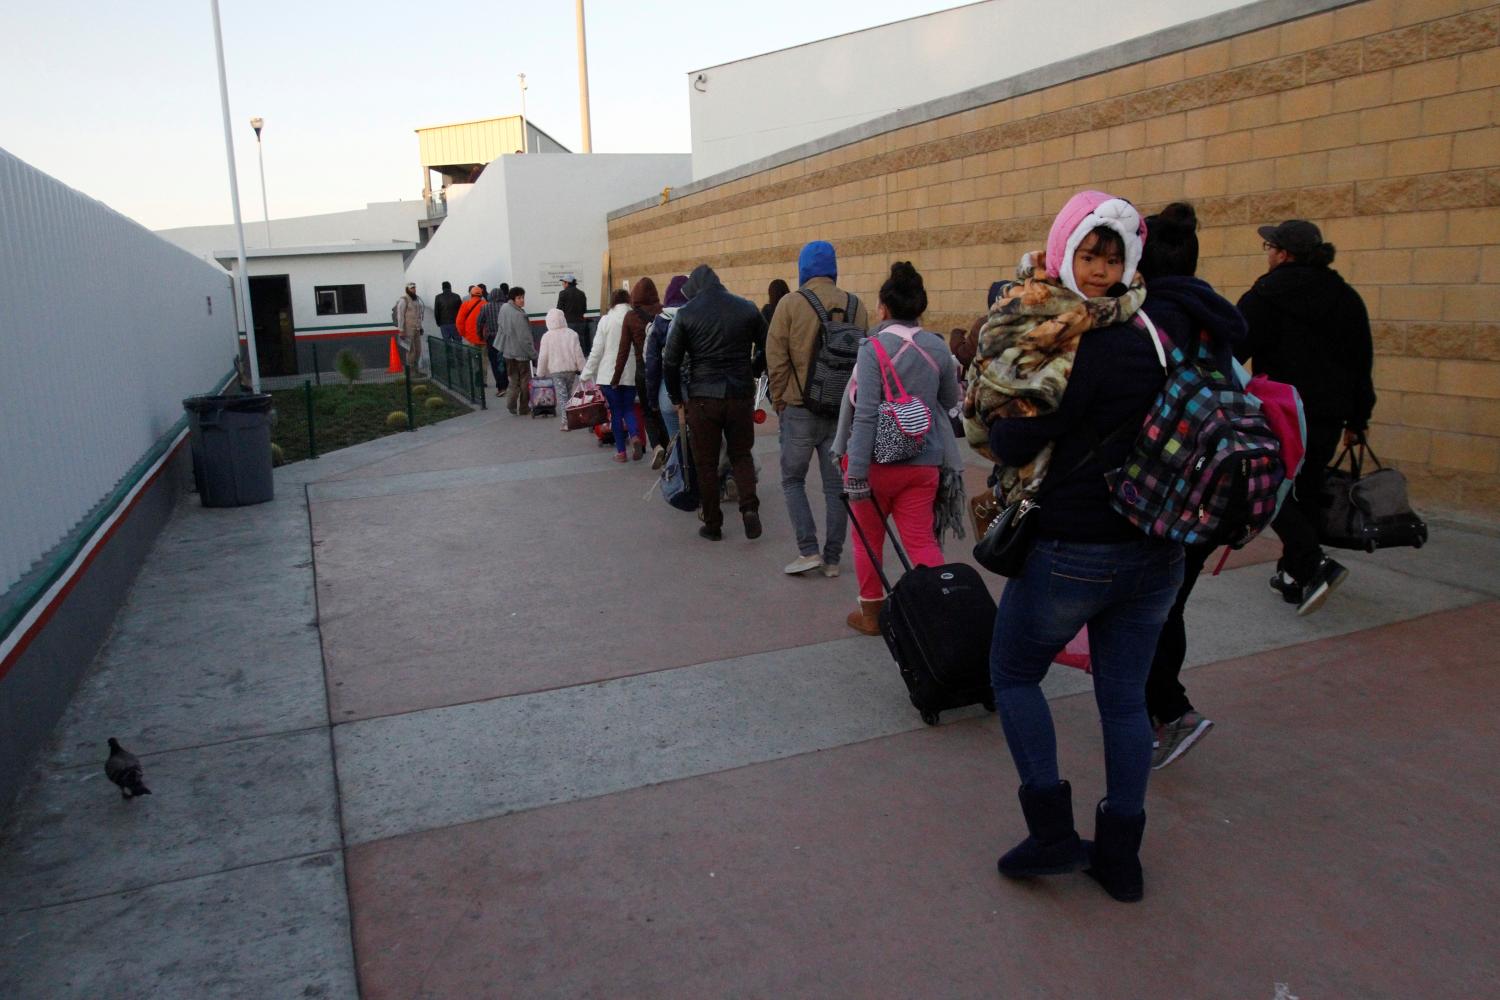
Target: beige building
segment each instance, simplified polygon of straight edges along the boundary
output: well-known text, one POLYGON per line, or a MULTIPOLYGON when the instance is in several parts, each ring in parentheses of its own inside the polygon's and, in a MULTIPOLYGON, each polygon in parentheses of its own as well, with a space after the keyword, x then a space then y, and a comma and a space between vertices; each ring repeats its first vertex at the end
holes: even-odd
POLYGON ((809 239, 829 239, 840 253, 840 283, 872 299, 892 260, 910 258, 925 275, 932 303, 924 325, 940 331, 969 323, 982 311, 989 282, 1010 275, 1020 254, 1043 243, 1052 217, 1074 191, 1095 187, 1129 198, 1149 212, 1172 200, 1191 200, 1203 222, 1201 274, 1232 301, 1266 268, 1255 226, 1296 216, 1314 220, 1339 251, 1335 267, 1364 295, 1375 331, 1377 405, 1370 439, 1379 454, 1409 474, 1419 503, 1436 508, 1500 515, 1500 63, 1500 4, 1483 0, 1310 0, 1298 5, 1267 0, 881 118, 673 191, 612 213, 609 226, 613 281, 651 275, 657 284, 706 260, 734 291, 761 302, 771 278, 795 280, 797 251, 809 239))

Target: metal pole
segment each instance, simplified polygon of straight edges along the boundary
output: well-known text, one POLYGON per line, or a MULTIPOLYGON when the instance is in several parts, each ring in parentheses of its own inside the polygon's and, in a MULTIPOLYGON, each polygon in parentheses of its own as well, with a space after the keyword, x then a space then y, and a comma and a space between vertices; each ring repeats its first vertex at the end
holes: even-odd
POLYGON ((263 157, 263 146, 261 138, 261 129, 256 127, 257 150, 259 169, 260 185, 262 190, 263 216, 267 249, 272 246, 264 170, 263 157))
POLYGON ((523 153, 529 153, 529 139, 526 114, 526 73, 519 73, 519 78, 521 102, 521 123, 523 143, 523 153))
POLYGON ((304 379, 304 393, 308 430, 308 436, 309 458, 317 459, 315 427, 315 410, 313 389, 310 381, 304 379))
POLYGON ((211 0, 211 7, 215 41, 221 106, 234 224, 237 242, 237 269, 241 309, 245 330, 252 391, 260 393, 260 377, 257 350, 249 291, 244 233, 240 207, 234 149, 230 119, 229 104, 218 0, 211 0))
POLYGON ((577 41, 580 89, 582 145, 582 152, 591 153, 591 135, 589 91, 586 46, 584 0, 576 0, 577 41))
POLYGON ((405 397, 409 431, 415 431, 415 421, 411 380, 411 365, 403 365, 405 388, 405 397))

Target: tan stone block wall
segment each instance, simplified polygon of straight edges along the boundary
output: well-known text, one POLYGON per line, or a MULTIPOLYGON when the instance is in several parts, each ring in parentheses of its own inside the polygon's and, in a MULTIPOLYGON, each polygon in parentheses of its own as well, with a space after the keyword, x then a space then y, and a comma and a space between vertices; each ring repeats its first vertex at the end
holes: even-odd
POLYGON ((1339 250, 1335 267, 1360 291, 1368 306, 1375 338, 1377 403, 1371 438, 1381 455, 1406 471, 1421 502, 1434 506, 1500 515, 1500 4, 1480 0, 1370 0, 888 132, 615 219, 609 225, 614 281, 650 274, 659 284, 703 261, 713 265, 730 288, 760 303, 774 277, 795 284, 797 251, 809 239, 829 239, 840 253, 840 283, 872 302, 892 260, 911 259, 928 281, 930 329, 966 326, 982 311, 988 284, 1011 274, 1020 254, 1043 244, 1052 216, 1075 190, 1091 186, 1128 198, 1150 212, 1173 200, 1191 200, 1202 220, 1200 273, 1232 301, 1265 270, 1255 225, 1297 216, 1315 220, 1339 250))

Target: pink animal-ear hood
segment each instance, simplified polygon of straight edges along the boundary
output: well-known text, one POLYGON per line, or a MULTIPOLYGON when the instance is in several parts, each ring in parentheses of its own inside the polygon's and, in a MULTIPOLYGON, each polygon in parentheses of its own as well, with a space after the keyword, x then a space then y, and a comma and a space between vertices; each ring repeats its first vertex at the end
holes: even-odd
POLYGON ((1069 289, 1079 292, 1072 270, 1072 258, 1078 246, 1089 233, 1103 225, 1121 234, 1125 249, 1125 267, 1121 281, 1128 286, 1134 279, 1147 233, 1146 225, 1140 214, 1130 202, 1099 191, 1082 191, 1071 197, 1055 219, 1048 236, 1046 251, 1046 265, 1048 276, 1063 283, 1069 289))

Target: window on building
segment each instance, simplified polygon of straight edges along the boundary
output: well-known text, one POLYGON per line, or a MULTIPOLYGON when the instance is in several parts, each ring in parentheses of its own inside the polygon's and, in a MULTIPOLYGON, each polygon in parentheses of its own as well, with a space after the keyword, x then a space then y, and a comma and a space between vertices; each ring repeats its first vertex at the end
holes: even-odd
POLYGON ((361 284, 349 285, 314 286, 317 315, 356 314, 367 313, 365 290, 365 286, 361 284))

